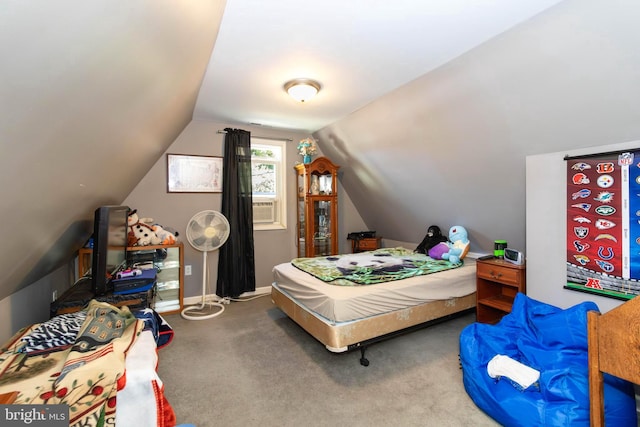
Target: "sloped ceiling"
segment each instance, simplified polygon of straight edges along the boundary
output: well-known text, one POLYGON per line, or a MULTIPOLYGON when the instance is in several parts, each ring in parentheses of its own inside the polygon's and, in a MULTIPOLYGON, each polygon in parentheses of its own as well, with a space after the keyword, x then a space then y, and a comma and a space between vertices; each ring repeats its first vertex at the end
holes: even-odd
POLYGON ((190 121, 198 92, 217 35, 225 5, 224 1, 137 0, 125 2, 106 0, 34 0, 30 1, 4 1, 0 7, 0 52, 3 58, 0 70, 0 213, 4 226, 4 244, 0 258, 0 299, 31 283, 67 261, 90 235, 94 208, 122 201, 190 121))
POLYGON ((261 0, 228 0, 215 48, 211 56, 194 114, 197 119, 211 119, 242 124, 259 124, 264 126, 314 132, 358 110, 376 99, 429 72, 486 41, 560 2, 560 0, 397 0, 393 1, 365 0, 279 0, 266 3, 261 0), (293 100, 283 90, 284 83, 296 78, 314 78, 323 86, 318 96, 303 105, 293 100))

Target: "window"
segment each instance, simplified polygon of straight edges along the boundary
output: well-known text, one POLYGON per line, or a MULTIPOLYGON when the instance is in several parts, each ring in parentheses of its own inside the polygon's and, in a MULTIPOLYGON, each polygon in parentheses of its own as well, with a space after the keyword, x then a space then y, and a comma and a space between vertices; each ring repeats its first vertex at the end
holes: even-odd
POLYGON ((285 192, 286 172, 284 167, 286 163, 285 148, 285 141, 273 140, 258 138, 252 138, 251 144, 252 164, 252 180, 253 218, 254 230, 281 229, 286 228, 286 201, 285 192))

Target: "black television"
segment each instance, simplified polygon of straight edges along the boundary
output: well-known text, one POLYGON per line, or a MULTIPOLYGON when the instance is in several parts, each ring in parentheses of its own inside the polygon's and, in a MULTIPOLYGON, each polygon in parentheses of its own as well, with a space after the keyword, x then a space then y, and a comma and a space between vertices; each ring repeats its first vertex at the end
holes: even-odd
POLYGON ((97 208, 94 217, 93 245, 91 279, 94 296, 100 296, 108 292, 112 286, 111 281, 118 271, 126 267, 126 256, 129 207, 110 205, 97 208))

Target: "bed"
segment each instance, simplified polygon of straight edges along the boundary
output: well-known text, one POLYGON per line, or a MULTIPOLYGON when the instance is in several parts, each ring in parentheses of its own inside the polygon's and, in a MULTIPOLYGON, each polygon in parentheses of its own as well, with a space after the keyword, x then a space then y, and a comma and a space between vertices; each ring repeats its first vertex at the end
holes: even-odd
MULTIPOLYGON (((271 293, 273 303, 289 317, 324 345, 329 351, 338 353, 359 349, 361 353, 360 363, 366 367, 370 362, 365 358, 365 351, 368 345, 386 338, 475 310, 476 298, 476 279, 475 260, 468 256, 457 266, 433 273, 413 276, 369 285, 357 285, 344 278, 341 286, 320 279, 315 275, 301 270, 294 262, 279 264, 273 268, 273 281, 271 293)), ((429 258, 405 248, 387 248, 369 252, 334 256, 336 263, 351 264, 359 262, 360 258, 387 252, 391 252, 393 256, 401 258, 418 256, 429 258)))
POLYGON ((36 405, 40 408, 55 406, 68 411, 69 426, 147 426, 170 427, 176 425, 175 414, 165 398, 163 384, 156 371, 158 360, 157 350, 171 342, 173 331, 160 315, 150 309, 131 311, 127 306, 119 308, 104 302, 93 300, 83 310, 53 317, 48 321, 20 329, 0 350, 0 395, 5 403, 16 405, 36 405))

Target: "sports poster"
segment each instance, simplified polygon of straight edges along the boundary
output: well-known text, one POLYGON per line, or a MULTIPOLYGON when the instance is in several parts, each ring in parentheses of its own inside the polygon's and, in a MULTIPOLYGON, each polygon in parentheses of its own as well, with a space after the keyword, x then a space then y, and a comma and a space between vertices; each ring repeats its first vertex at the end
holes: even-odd
POLYGON ((626 151, 585 156, 567 157, 567 257, 567 283, 565 288, 622 299, 631 299, 640 293, 640 199, 640 151, 632 152, 626 151))

